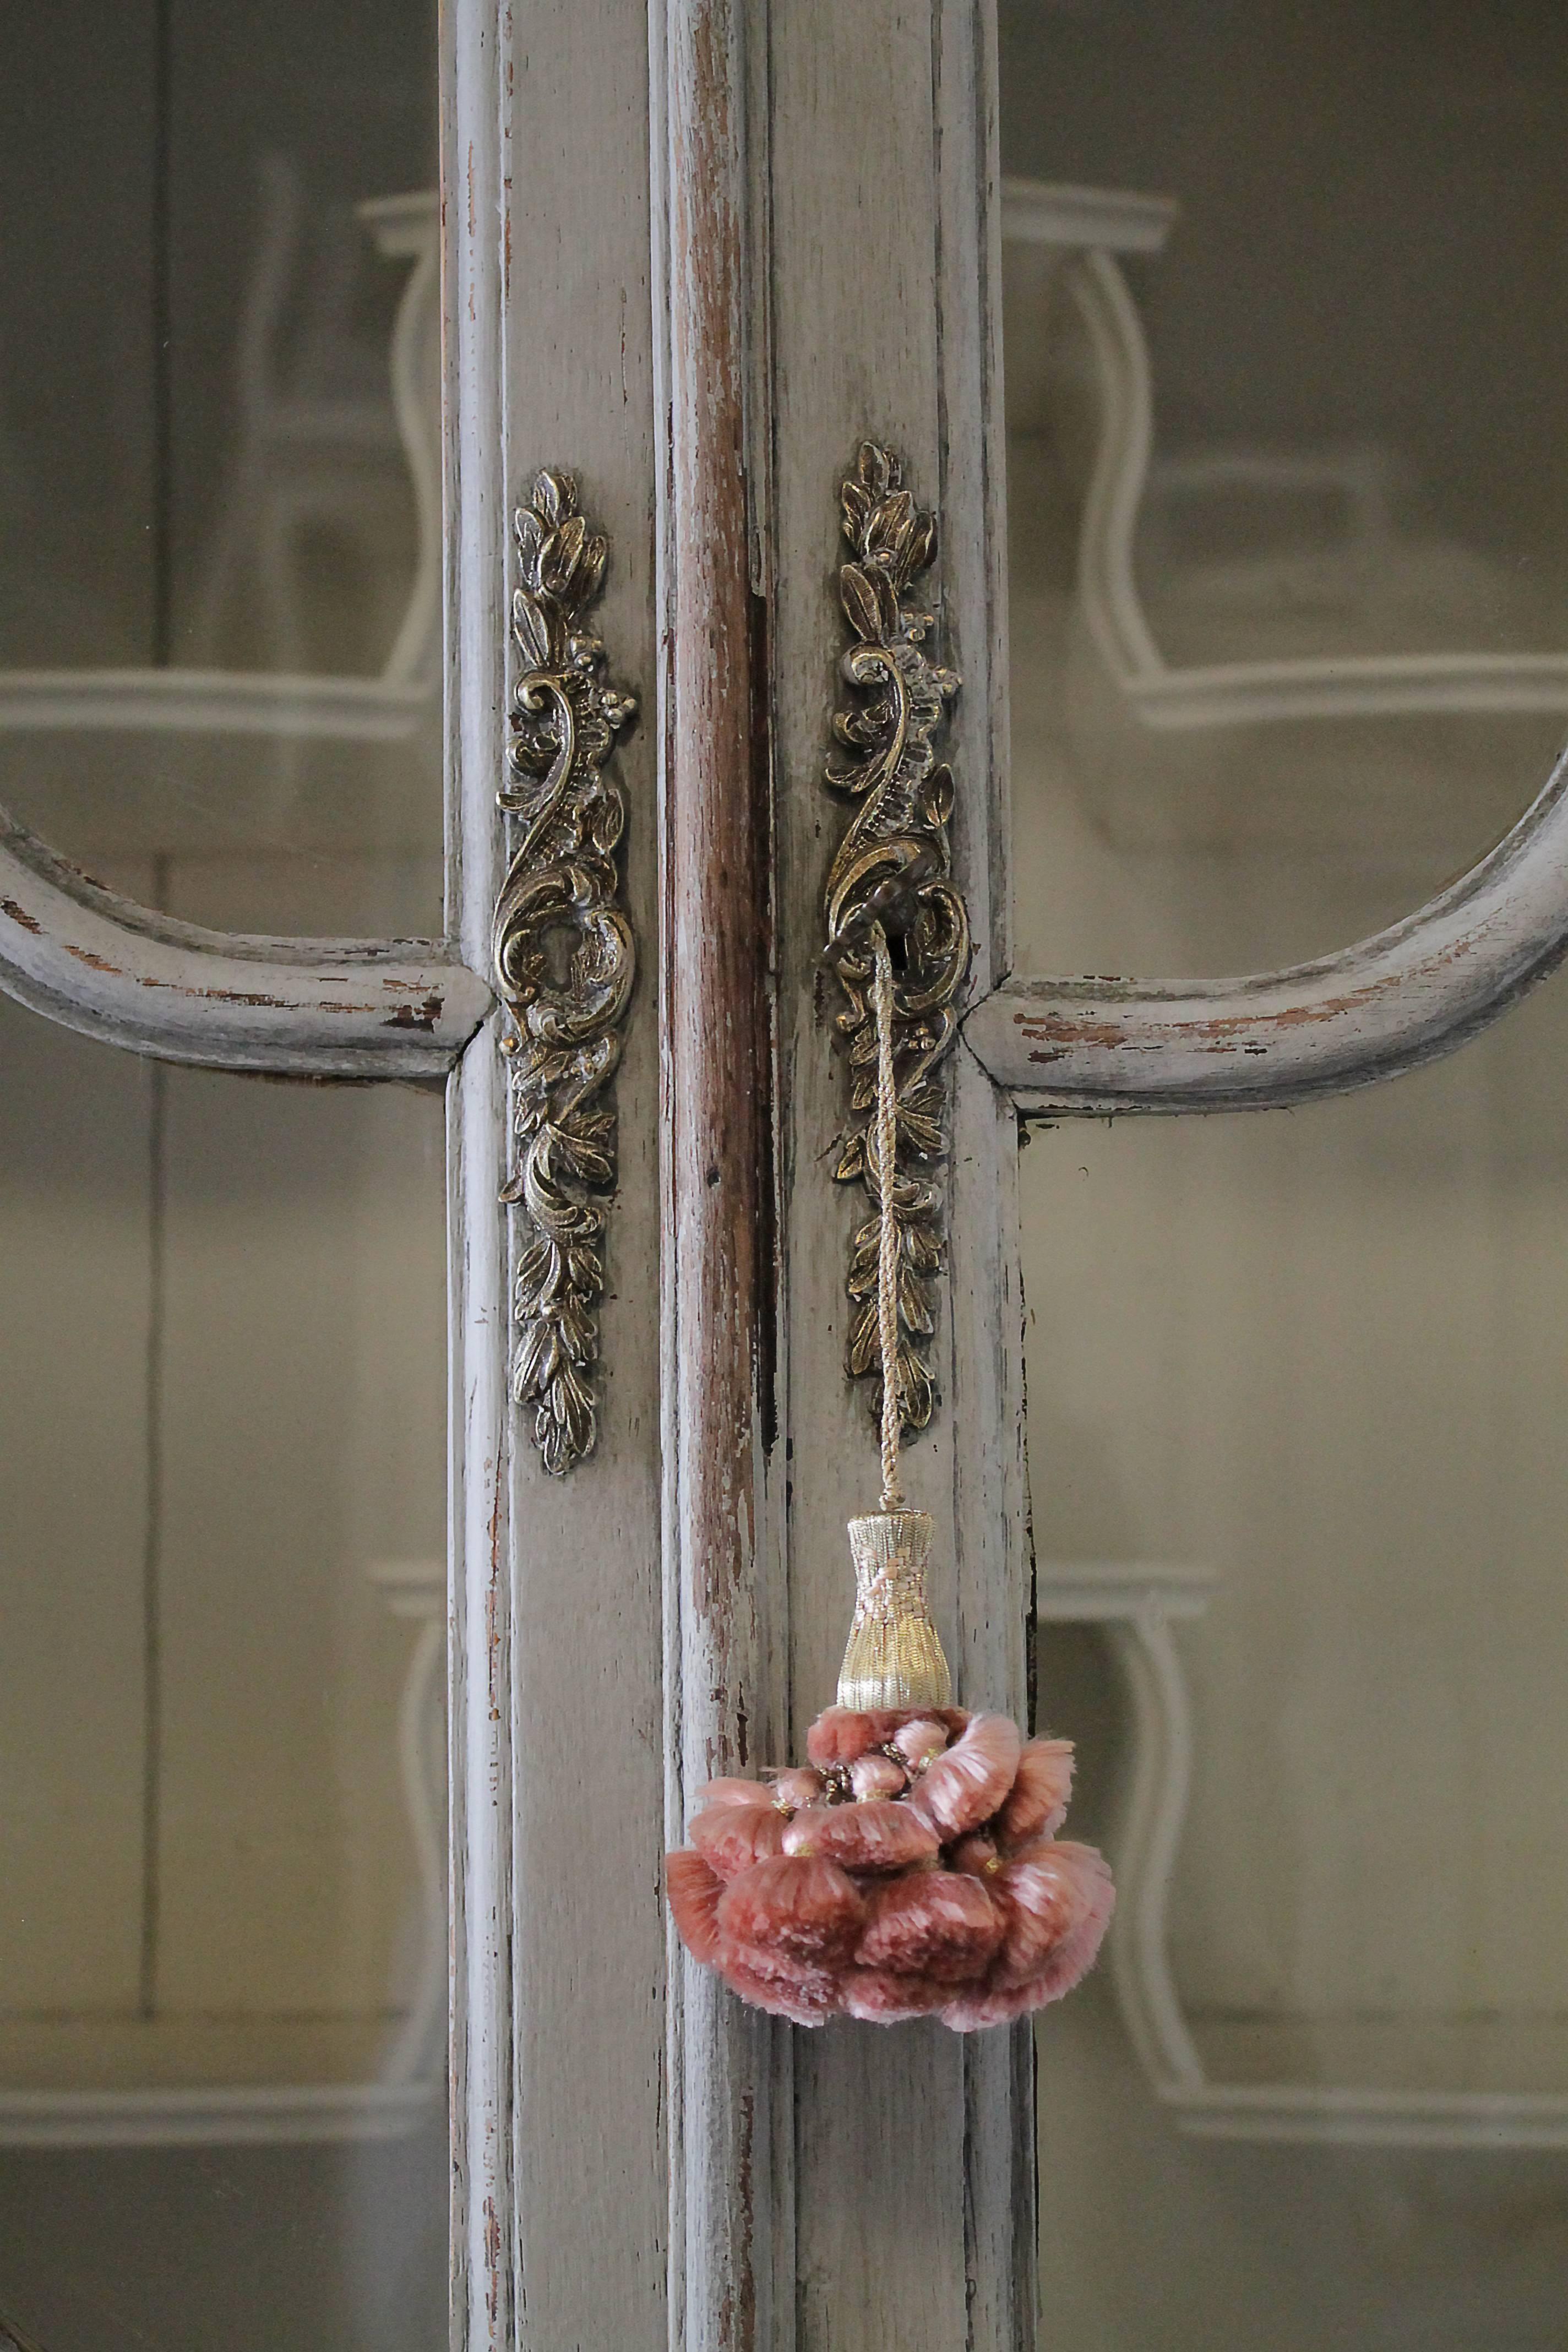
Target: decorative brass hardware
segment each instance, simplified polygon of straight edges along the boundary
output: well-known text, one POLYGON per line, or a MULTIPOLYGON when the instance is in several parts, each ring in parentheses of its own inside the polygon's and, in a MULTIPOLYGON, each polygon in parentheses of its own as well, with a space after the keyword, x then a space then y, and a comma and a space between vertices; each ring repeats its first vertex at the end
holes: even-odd
POLYGON ((510 697, 507 784, 498 794, 499 808, 521 830, 497 902, 493 937, 494 965, 510 1024, 500 1042, 509 1060, 516 1165, 500 1198, 518 1207, 526 1234, 513 1276, 514 1315, 521 1332, 510 1371, 514 1402, 534 1403, 534 1434, 547 1471, 561 1475, 593 1448, 596 1434, 595 1364, 606 1218, 616 1174, 615 1112, 596 1103, 621 1057, 620 1024, 635 981, 635 940, 619 895, 616 851, 625 825, 624 793, 604 771, 617 735, 636 716, 636 698, 604 682, 605 648, 583 618, 601 589, 608 546, 579 513, 574 478, 546 469, 535 476, 531 502, 513 518, 521 575, 511 601, 511 635, 524 667, 510 697))
MULTIPOLYGON (((848 1045, 851 1118, 836 1173, 840 1181, 861 1181, 879 1212, 883 1182, 874 1129, 878 1045, 870 1002, 876 925, 885 933, 894 961, 893 1030, 897 1109, 890 1195, 899 1233, 897 1385, 900 1432, 926 1426, 936 1401, 930 1346, 945 1252, 942 1225, 946 1087, 939 1065, 956 1037, 955 999, 968 966, 970 945, 966 907, 951 876, 952 771, 936 761, 931 741, 961 682, 956 673, 934 665, 924 647, 935 620, 908 601, 911 587, 937 553, 936 517, 916 507, 897 457, 868 441, 841 492, 844 531, 855 554, 839 571, 840 599, 854 638, 839 666, 850 696, 833 721, 838 746, 826 767, 826 782, 860 802, 833 859, 826 887, 827 956, 846 998, 835 1024, 848 1045)), ((878 1213, 854 1234, 847 1287, 853 1304, 847 1363, 853 1379, 878 1372, 878 1213)))

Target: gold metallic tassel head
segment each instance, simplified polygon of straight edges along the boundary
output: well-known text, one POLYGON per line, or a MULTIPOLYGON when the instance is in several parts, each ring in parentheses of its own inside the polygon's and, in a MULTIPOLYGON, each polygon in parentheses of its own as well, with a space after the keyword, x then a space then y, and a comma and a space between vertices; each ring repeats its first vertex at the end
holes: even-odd
POLYGON ((935 1522, 924 1510, 901 1508, 850 1519, 848 1531, 857 1582, 855 1613, 837 1687, 838 1705, 858 1710, 948 1707, 952 1703, 952 1678, 931 1613, 924 1578, 935 1522))

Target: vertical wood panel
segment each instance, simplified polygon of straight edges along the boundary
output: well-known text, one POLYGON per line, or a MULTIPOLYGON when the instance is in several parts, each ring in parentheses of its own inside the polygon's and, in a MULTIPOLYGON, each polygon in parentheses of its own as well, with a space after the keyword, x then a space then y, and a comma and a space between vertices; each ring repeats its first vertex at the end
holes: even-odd
MULTIPOLYGON (((692 1778, 777 1757, 831 1692, 851 1593, 843 1522, 876 1475, 873 1437, 843 1378, 843 1254, 851 1206, 825 1176, 843 1088, 814 1003, 823 874, 837 819, 818 784, 842 630, 834 600, 837 477, 867 431, 906 451, 923 496, 942 498, 944 436, 982 431, 973 156, 985 133, 973 22, 957 10, 948 51, 931 10, 740 12, 709 0, 654 11, 654 230, 671 315, 652 401, 621 209, 647 236, 628 177, 647 94, 609 28, 531 11, 500 74, 479 11, 459 23, 448 308, 457 362, 458 750, 465 939, 482 959, 498 845, 492 798, 501 752, 500 598, 505 509, 537 462, 572 464, 616 552, 602 628, 618 670, 647 693, 637 634, 626 485, 653 478, 638 414, 660 420, 663 890, 667 1756, 674 1829, 692 1778), (782 802, 777 871, 788 1344, 770 1464, 768 801, 758 716, 770 718, 782 802), (946 379, 939 323, 941 143, 952 131, 952 226, 973 215, 952 267, 963 362, 946 379), (490 303, 505 318, 505 481, 483 386, 490 303), (784 1626, 787 1553, 796 1721, 786 1727, 771 1692, 784 1626), (790 321, 776 374, 755 381, 772 298, 790 321), (772 443, 780 498, 771 517, 755 455, 772 443), (502 80, 499 148, 485 120, 487 73, 502 80), (757 662, 773 646, 781 657, 764 695, 757 662)), ((666 2315, 655 2271, 670 2253, 669 2339, 684 2347, 941 2347, 1016 2337, 1016 2045, 978 2064, 938 2028, 789 2036, 739 2010, 700 1972, 679 1971, 669 2087, 675 2238, 638 2220, 659 2158, 658 2083, 639 2071, 658 2007, 633 1990, 655 1898, 637 1727, 658 1672, 640 1643, 657 1364, 638 1354, 657 1196, 643 1193, 644 996, 619 1081, 623 1189, 612 1234, 605 1430, 599 1454, 561 1488, 546 1483, 496 1388, 506 1315, 493 1194, 502 1159, 499 1087, 481 1045, 458 1087, 459 1398, 468 1417, 458 1606, 466 1883, 458 1911, 459 2065, 480 2094, 462 2126, 463 2320, 476 2342, 640 2341, 666 2315), (583 1851, 605 1884, 641 1885, 613 1952, 587 1939, 583 1851), (791 2194, 784 2049, 795 2042, 801 2198, 791 2194), (513 2014, 486 2003, 485 1962, 511 1938, 513 2014), (604 1725, 592 1780, 572 1769, 573 1745, 604 1725)), ((981 1266, 1004 1234, 1003 1135, 988 1097, 959 1115, 973 1168, 976 1264, 944 1326, 944 1418, 915 1456, 915 1485, 946 1532, 940 1612, 987 1702, 1022 1698, 1013 1546, 979 1538, 980 1513, 1007 1500, 1007 1449, 956 1486, 954 1407, 980 1415, 1011 1394, 981 1266)), ((955 468, 967 582, 994 580, 984 467, 955 468)), ((963 822, 987 877, 990 684, 976 674, 981 748, 963 822)), ((639 893, 647 729, 626 751, 633 906, 639 893)))
POLYGON ((605 593, 594 614, 613 679, 637 694, 642 718, 615 756, 626 796, 626 894, 638 943, 639 974, 616 1079, 620 1184, 608 1225, 598 1447, 564 1478, 548 1477, 504 1383, 512 1330, 499 1190, 507 1167, 507 1108, 492 1031, 476 1040, 453 1095, 454 1418, 464 1437, 455 1481, 454 1767, 458 1780, 458 2337, 468 2346, 613 2346, 647 2352, 666 2342, 662 1691, 658 1321, 658 1245, 656 844, 647 20, 634 0, 593 9, 456 7, 447 110, 448 528, 455 565, 447 606, 458 682, 450 718, 459 869, 455 913, 469 961, 486 970, 500 856, 511 511, 541 465, 574 472, 584 509, 611 543, 605 593))
MULTIPOLYGON (((844 626, 837 601, 838 480, 867 435, 903 454, 917 499, 940 509, 942 653, 963 672, 952 745, 956 774, 955 859, 975 919, 977 977, 1005 964, 1005 706, 992 658, 1003 607, 991 427, 996 366, 985 289, 997 248, 985 199, 995 132, 985 13, 967 6, 907 8, 889 3, 845 11, 803 5, 777 14, 773 28, 773 199, 777 511, 782 1036, 786 1083, 788 1423, 795 1458, 787 1518, 795 1740, 832 1692, 852 1597, 844 1519, 875 1497, 875 1433, 844 1378, 845 1258, 853 1206, 828 1174, 845 1112, 845 1076, 817 1004, 823 873, 847 812, 821 784, 844 626)), ((802 2352, 892 2343, 935 2351, 1027 2343, 1033 2332, 1031 2093, 1027 2034, 992 2033, 965 2042, 923 2022, 879 2032, 844 2023, 798 2040, 799 2267, 802 2352)), ((1027 1565, 1024 1539, 1013 1122, 979 1074, 954 1065, 951 1265, 938 1344, 942 1400, 931 1431, 907 1451, 909 1489, 939 1520, 933 1599, 965 1704, 1024 1710, 1027 1565)))

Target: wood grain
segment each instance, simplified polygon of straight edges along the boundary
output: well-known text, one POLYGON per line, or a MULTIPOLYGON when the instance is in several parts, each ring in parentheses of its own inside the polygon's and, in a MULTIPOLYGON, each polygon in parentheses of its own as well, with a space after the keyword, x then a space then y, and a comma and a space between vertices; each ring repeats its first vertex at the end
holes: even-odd
MULTIPOLYGON (((667 1423, 666 1586, 678 1672, 679 1748, 670 1756, 672 1835, 690 1790, 713 1774, 752 1770, 770 1757, 760 1487, 763 1457, 775 1442, 772 821, 764 604, 752 594, 751 549, 760 502, 746 422, 752 347, 747 169, 747 12, 729 0, 670 0, 664 13, 663 219, 668 304, 667 487, 660 533, 668 653, 661 694, 661 1024, 667 1423)), ((673 2211, 680 2336, 687 2352, 744 2352, 775 2340, 770 2319, 771 2219, 784 2183, 772 2184, 771 2029, 682 1957, 672 2068, 680 2122, 673 2211)))

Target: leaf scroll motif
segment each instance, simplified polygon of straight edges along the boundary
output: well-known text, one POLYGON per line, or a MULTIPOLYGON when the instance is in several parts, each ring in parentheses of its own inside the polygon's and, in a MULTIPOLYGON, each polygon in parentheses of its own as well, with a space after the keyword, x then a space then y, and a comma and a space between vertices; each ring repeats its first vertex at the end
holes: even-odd
POLYGON ((897 1374, 901 1428, 924 1428, 937 1399, 931 1355, 945 1251, 946 1082, 940 1066, 956 1036, 955 1000, 969 965, 967 909, 951 875, 952 771, 937 760, 933 740, 961 682, 927 651, 935 621, 913 601, 915 584, 937 554, 936 517, 916 506, 896 456, 867 441, 840 492, 844 533, 853 557, 839 569, 839 596, 852 640, 839 665, 847 697, 832 722, 837 745, 826 768, 827 784, 858 803, 832 862, 826 887, 827 956, 843 992, 835 1024, 848 1051, 850 1111, 836 1176, 864 1186, 874 1213, 853 1234, 847 1285, 852 1308, 847 1355, 850 1377, 874 1379, 873 1414, 880 1412, 876 1267, 885 1180, 900 1239, 897 1374), (894 961, 894 1063, 898 1101, 894 1167, 878 1167, 873 1116, 877 1047, 870 1002, 872 928, 881 925, 894 961))
POLYGON ((605 649, 584 618, 602 587, 608 546, 581 515, 572 477, 543 470, 513 520, 520 574, 511 606, 511 635, 522 667, 510 697, 507 782, 497 798, 515 841, 495 912, 494 962, 507 1018, 500 1048, 509 1058, 515 1159, 501 1198, 519 1208, 520 1245, 513 1275, 513 1309, 520 1335, 510 1365, 513 1401, 533 1406, 534 1436, 547 1471, 560 1475, 593 1449, 596 1435, 598 1327, 607 1213, 616 1179, 615 1113, 598 1101, 621 1057, 620 1026, 635 977, 635 940, 620 899, 616 853, 625 825, 625 797, 605 768, 618 735, 636 716, 636 699, 604 681, 605 649))

